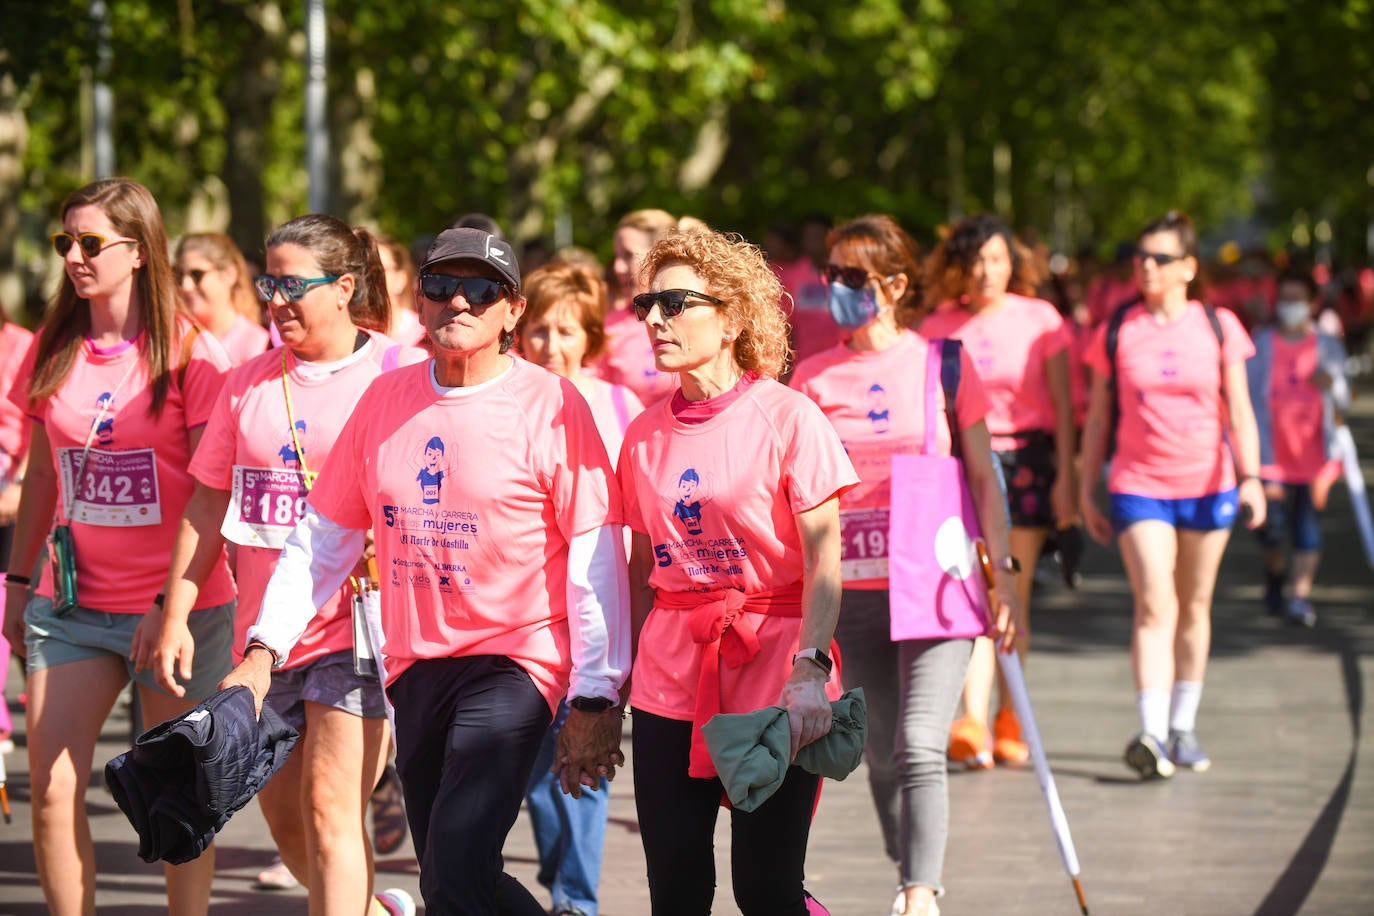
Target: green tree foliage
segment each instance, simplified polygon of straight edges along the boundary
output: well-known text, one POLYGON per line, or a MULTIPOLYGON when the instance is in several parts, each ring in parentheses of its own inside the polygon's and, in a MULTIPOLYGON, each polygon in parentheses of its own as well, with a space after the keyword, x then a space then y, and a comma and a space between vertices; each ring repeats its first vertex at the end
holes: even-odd
MULTIPOLYGON (((1109 245, 1169 206, 1190 209, 1203 226, 1252 211, 1260 188, 1264 214, 1281 227, 1300 208, 1329 217, 1349 251, 1358 251, 1371 205, 1371 3, 1367 0, 1281 2, 1028 0, 572 0, 328 0, 333 211, 406 239, 434 231, 463 211, 488 211, 518 239, 551 238, 559 225, 604 254, 617 216, 639 206, 664 206, 758 238, 768 224, 819 211, 841 217, 874 210, 894 212, 920 235, 963 212, 992 208, 1062 246, 1109 245)), ((304 0, 118 0, 108 5, 118 169, 155 189, 174 232, 219 222, 252 254, 268 228, 306 208, 302 123, 304 0)), ((21 220, 0 220, 0 250, 43 238, 63 193, 91 178, 88 88, 98 64, 89 0, 49 0, 5 12, 0 41, 0 76, 11 75, 28 128, 20 180, 2 206, 20 208, 21 220)))

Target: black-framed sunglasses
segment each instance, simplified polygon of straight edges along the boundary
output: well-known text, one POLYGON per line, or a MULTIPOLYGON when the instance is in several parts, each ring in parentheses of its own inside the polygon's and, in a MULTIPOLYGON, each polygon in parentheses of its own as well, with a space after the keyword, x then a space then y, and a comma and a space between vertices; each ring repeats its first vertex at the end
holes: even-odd
POLYGON ((332 282, 338 280, 339 276, 324 276, 313 278, 304 278, 292 276, 278 277, 264 273, 254 280, 254 287, 263 301, 270 302, 279 290, 287 302, 299 301, 313 286, 332 282))
POLYGON ((832 284, 837 282, 854 289, 860 289, 866 286, 872 276, 866 269, 855 266, 840 266, 832 264, 827 264, 823 272, 823 276, 827 284, 832 284))
POLYGON ((669 289, 664 291, 643 293, 635 296, 632 301, 633 310, 637 320, 644 322, 653 308, 657 304, 664 319, 670 319, 679 316, 685 308, 699 303, 688 302, 689 297, 699 299, 714 305, 723 306, 724 302, 717 298, 691 289, 669 289))
POLYGON ((1152 261, 1159 267, 1164 267, 1174 263, 1182 261, 1186 259, 1187 255, 1175 255, 1166 253, 1152 252, 1141 249, 1137 249, 1135 253, 1135 258, 1141 262, 1152 261))
POLYGON ((195 287, 199 288, 204 278, 210 272, 202 269, 193 269, 185 270, 177 268, 173 271, 175 279, 178 285, 182 283, 185 278, 189 277, 195 287))
POLYGON ((420 292, 427 299, 433 302, 444 303, 450 302, 461 288, 464 298, 470 306, 488 306, 500 300, 508 292, 509 286, 504 282, 484 277, 463 277, 445 274, 420 273, 420 292))
POLYGON ((50 235, 50 240, 56 253, 61 257, 65 258, 74 245, 79 245, 82 252, 87 259, 95 258, 104 250, 112 245, 124 243, 137 244, 137 240, 123 237, 110 239, 104 236, 89 232, 74 234, 63 231, 50 235))

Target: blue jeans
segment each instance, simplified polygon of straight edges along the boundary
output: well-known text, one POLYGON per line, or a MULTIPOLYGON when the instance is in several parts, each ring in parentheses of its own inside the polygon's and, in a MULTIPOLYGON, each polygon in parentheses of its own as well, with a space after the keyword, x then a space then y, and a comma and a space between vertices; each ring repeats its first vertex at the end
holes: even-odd
POLYGON ((557 735, 570 712, 566 699, 560 704, 555 721, 545 734, 526 792, 526 805, 532 826, 540 862, 538 882, 551 890, 555 910, 576 909, 589 916, 596 916, 598 887, 609 801, 609 783, 603 776, 598 791, 589 791, 584 786, 580 800, 562 792, 557 776, 550 772, 555 756, 557 735))

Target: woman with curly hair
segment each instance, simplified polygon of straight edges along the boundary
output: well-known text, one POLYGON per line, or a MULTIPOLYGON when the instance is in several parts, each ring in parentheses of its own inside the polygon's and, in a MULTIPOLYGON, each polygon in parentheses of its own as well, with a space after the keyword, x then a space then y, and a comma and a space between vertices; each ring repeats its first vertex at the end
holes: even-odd
MULTIPOLYGON (((1055 306, 1033 296, 1030 255, 997 217, 982 213, 959 222, 928 259, 926 303, 935 310, 920 323, 920 333, 927 338, 947 337, 962 340, 990 398, 986 423, 1007 489, 1011 525, 1010 553, 998 559, 1015 578, 1019 604, 1028 618, 1034 567, 1051 527, 1072 525, 1077 516, 1074 462, 1076 439, 1067 354, 1073 335, 1055 306)), ((951 726, 948 756, 971 769, 987 769, 996 761, 1020 766, 1030 757, 1005 684, 998 679, 1000 707, 991 734, 988 729, 990 696, 997 668, 991 641, 982 638, 975 644, 963 695, 965 715, 951 726)), ((1029 626, 1017 632, 1017 652, 1024 658, 1029 642, 1029 626)))
MULTIPOLYGON (((958 428, 950 428, 942 391, 936 393, 934 417, 926 418, 924 380, 933 342, 908 329, 921 313, 916 245, 890 216, 870 214, 832 229, 826 276, 830 284, 830 312, 848 335, 847 340, 802 362, 790 383, 817 403, 841 437, 864 482, 841 498, 843 592, 836 640, 843 654, 845 687, 863 687, 867 705, 869 782, 889 858, 898 865, 900 887, 891 913, 937 915, 948 820, 946 740, 960 697, 973 642, 972 638, 893 639, 887 549, 893 455, 920 453, 928 441, 939 455, 960 455, 981 528, 994 557, 1008 556, 1008 533, 985 422, 989 401, 967 354, 961 351, 961 371, 953 412, 958 428), (932 435, 926 432, 927 421, 937 425, 932 435)), ((995 585, 998 603, 995 621, 1004 646, 1010 647, 1018 604, 1012 574, 999 571, 995 585)))
POLYGON ((267 350, 269 346, 269 331, 258 321, 260 313, 247 264, 233 240, 221 233, 195 233, 184 236, 177 246, 173 270, 181 300, 191 315, 223 345, 233 364, 238 365, 267 350))
MULTIPOLYGON (((755 246, 708 231, 669 234, 646 253, 643 270, 647 291, 633 298, 634 314, 644 323, 659 371, 676 374, 680 387, 632 421, 621 450, 619 472, 627 522, 634 533, 630 571, 633 645, 637 647, 633 676, 635 791, 654 915, 710 913, 715 886, 713 834, 723 788, 701 736, 701 726, 715 713, 744 713, 775 704, 786 708, 791 727, 791 753, 829 732, 839 683, 830 658, 840 592, 839 496, 859 481, 837 435, 815 404, 775 380, 788 358, 786 322, 778 306, 782 286, 755 246)), ((803 888, 803 864, 819 778, 793 765, 778 792, 752 812, 732 811, 734 896, 745 916, 821 912, 803 888)))

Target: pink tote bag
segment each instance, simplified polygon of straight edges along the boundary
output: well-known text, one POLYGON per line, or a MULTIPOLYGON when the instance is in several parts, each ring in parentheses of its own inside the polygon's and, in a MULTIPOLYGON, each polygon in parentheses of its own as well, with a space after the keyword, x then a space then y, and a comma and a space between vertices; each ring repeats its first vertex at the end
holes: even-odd
MULTIPOLYGON (((890 631, 892 640, 966 638, 985 635, 989 629, 986 591, 974 544, 981 532, 960 458, 936 455, 936 425, 941 419, 934 397, 940 378, 944 340, 930 340, 924 390, 924 440, 922 454, 895 454, 892 459, 889 545, 890 631)), ((957 444, 959 432, 951 423, 951 438, 957 444)), ((953 385, 945 393, 952 403, 955 393, 953 385)))

